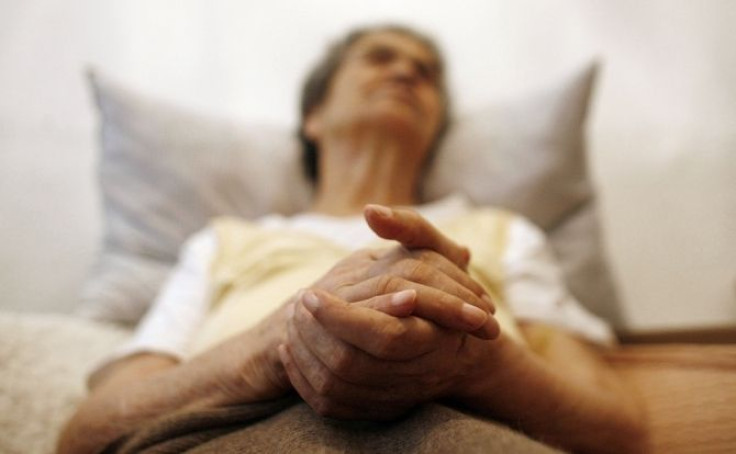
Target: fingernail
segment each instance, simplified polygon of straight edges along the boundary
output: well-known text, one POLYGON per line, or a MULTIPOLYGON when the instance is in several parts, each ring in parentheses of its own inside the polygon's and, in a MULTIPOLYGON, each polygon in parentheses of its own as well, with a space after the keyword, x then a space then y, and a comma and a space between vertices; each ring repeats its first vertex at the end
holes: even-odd
POLYGON ((496 310, 495 304, 488 294, 483 294, 481 298, 484 301, 489 305, 490 310, 492 314, 495 314, 496 310))
POLYGON ((370 204, 366 206, 368 207, 367 208, 373 211, 377 214, 381 216, 386 218, 390 218, 392 216, 392 212, 390 208, 380 205, 374 204, 370 204))
POLYGON ((408 289, 396 293, 392 295, 390 301, 392 305, 397 306, 402 306, 414 300, 416 296, 416 291, 412 289, 408 289))
POLYGON ((486 312, 479 308, 470 304, 464 303, 461 310, 464 319, 468 324, 472 328, 478 328, 482 326, 488 319, 488 315, 486 312))
POLYGON ((489 318, 483 327, 483 331, 485 332, 488 339, 491 340, 497 338, 500 332, 500 327, 497 321, 490 317, 489 318))
POLYGON ((289 362, 289 357, 287 349, 285 344, 281 343, 277 348, 278 353, 279 355, 279 359, 283 362, 281 363, 285 363, 289 362))
POLYGON ((311 312, 316 311, 319 307, 321 303, 318 297, 313 291, 307 290, 302 295, 302 301, 305 307, 311 312))

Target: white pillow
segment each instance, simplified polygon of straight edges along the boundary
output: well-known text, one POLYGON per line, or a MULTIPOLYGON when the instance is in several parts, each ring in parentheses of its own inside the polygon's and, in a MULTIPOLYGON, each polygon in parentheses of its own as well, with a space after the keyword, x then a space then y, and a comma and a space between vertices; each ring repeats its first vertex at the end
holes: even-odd
MULTIPOLYGON (((147 309, 173 264, 184 241, 215 215, 231 214, 251 218, 271 212, 294 213, 307 208, 312 190, 302 171, 299 146, 294 131, 260 125, 241 125, 227 120, 205 117, 129 90, 95 73, 89 75, 101 117, 102 149, 99 170, 104 203, 105 237, 99 260, 83 292, 80 313, 96 319, 135 323, 147 309)), ((586 174, 584 144, 584 124, 596 68, 590 65, 541 92, 496 104, 455 121, 428 174, 422 194, 429 201, 457 191, 467 194, 476 204, 500 206, 521 212, 548 232, 554 248, 564 253, 561 257, 573 293, 595 311, 616 322, 615 297, 601 254, 597 227, 591 205, 592 189, 586 174), (575 235, 556 235, 577 217, 575 235)))
POLYGON ((463 116, 456 120, 440 150, 426 181, 425 196, 430 200, 459 189, 480 205, 502 206, 523 214, 545 229, 552 227, 565 214, 575 209, 590 198, 592 191, 586 174, 584 138, 584 125, 596 67, 591 66, 567 79, 559 81, 544 91, 526 94, 522 97, 493 103, 481 110, 463 116))

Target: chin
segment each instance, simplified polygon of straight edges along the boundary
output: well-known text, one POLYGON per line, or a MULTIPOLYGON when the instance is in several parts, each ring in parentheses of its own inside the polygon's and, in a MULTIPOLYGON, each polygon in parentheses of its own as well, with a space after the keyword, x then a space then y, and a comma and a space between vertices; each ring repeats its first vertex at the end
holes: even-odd
POLYGON ((407 137, 414 136, 418 139, 423 135, 423 126, 416 113, 407 109, 399 110, 395 108, 390 110, 385 109, 380 112, 375 112, 371 117, 370 122, 376 127, 389 133, 400 134, 407 137))

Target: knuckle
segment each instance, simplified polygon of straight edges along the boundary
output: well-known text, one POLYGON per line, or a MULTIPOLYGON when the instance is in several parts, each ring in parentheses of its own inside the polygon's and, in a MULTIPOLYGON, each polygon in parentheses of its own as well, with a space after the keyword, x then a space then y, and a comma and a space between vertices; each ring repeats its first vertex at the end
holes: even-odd
POLYGON ((384 274, 379 276, 376 283, 376 294, 378 295, 391 293, 395 291, 401 287, 402 279, 394 275, 384 274))
POLYGON ((391 358, 396 356, 405 342, 408 331, 404 325, 396 323, 391 323, 383 326, 381 330, 380 336, 377 336, 375 349, 376 355, 382 358, 391 358))
POLYGON ((318 395, 323 396, 331 392, 334 388, 335 384, 335 380, 331 373, 325 370, 321 370, 316 374, 314 388, 318 395))
POLYGON ((398 274, 410 280, 414 280, 422 277, 426 275, 428 266, 420 260, 413 258, 406 258, 397 263, 398 271, 397 269, 398 274))
POLYGON ((402 240, 407 246, 412 246, 418 243, 421 236, 421 226, 416 223, 412 223, 404 230, 402 240))
POLYGON ((419 249, 414 251, 413 250, 413 254, 416 259, 427 262, 435 262, 442 259, 444 257, 436 251, 429 249, 419 249))
POLYGON ((461 303, 457 297, 445 292, 441 292, 437 297, 438 304, 444 307, 457 307, 458 311, 461 307, 461 303))
POLYGON ((350 352, 345 349, 338 349, 331 357, 331 367, 334 372, 338 374, 343 374, 347 373, 353 369, 354 365, 354 355, 350 352))

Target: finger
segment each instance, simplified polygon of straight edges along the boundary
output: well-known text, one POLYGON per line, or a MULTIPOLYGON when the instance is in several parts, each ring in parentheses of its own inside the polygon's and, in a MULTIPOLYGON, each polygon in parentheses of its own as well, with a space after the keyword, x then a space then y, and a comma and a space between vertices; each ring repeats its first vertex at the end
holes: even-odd
MULTIPOLYGON (((336 376, 347 382, 372 387, 387 385, 416 384, 418 378, 429 370, 425 363, 412 360, 404 361, 388 361, 380 360, 336 337, 325 329, 303 305, 299 304, 294 316, 294 325, 302 342, 319 361, 336 376)), ((419 357, 424 358, 428 355, 424 354, 419 357)))
POLYGON ((442 329, 426 320, 416 317, 397 318, 369 308, 347 303, 326 292, 316 290, 303 292, 301 303, 326 330, 347 343, 375 357, 387 360, 406 360, 417 357, 434 349, 438 340, 442 334, 442 329))
POLYGON ((395 317, 406 317, 412 314, 416 307, 417 297, 416 291, 412 289, 408 289, 393 293, 380 295, 353 303, 358 306, 369 308, 376 310, 395 317))
MULTIPOLYGON (((427 311, 421 310, 415 312, 418 306, 417 293, 415 289, 409 289, 386 295, 381 295, 365 300, 359 301, 352 303, 358 306, 374 309, 395 317, 406 317, 415 313, 420 316, 427 311)), ((488 316, 485 322, 477 328, 468 330, 469 334, 479 338, 488 340, 497 338, 500 333, 500 327, 496 319, 492 316, 488 316)), ((484 311, 490 309, 491 314, 495 314, 495 307, 487 294, 482 299, 485 303, 484 311)), ((431 320, 446 328, 453 329, 463 329, 453 326, 449 321, 445 327, 441 320, 431 320)), ((463 317, 468 318, 468 315, 462 314, 463 317)))
MULTIPOLYGON (((359 393, 365 394, 382 386, 371 385, 369 381, 361 380, 354 382, 344 379, 325 364, 315 350, 320 350, 319 345, 312 344, 309 340, 309 333, 312 329, 305 330, 306 336, 302 336, 302 332, 293 323, 289 328, 289 336, 287 346, 295 365, 314 391, 321 395, 328 395, 333 398, 340 399, 349 399, 359 393)), ((328 350, 330 353, 339 355, 343 352, 347 352, 351 355, 360 356, 365 354, 352 347, 344 345, 338 340, 333 340, 332 344, 328 350)), ((302 317, 311 317, 308 311, 302 307, 300 312, 305 313, 302 317)), ((377 360, 373 359, 374 366, 381 367, 382 363, 377 360)), ((383 397, 375 394, 371 400, 379 399, 383 397)), ((328 333, 324 332, 325 337, 333 337, 328 333)), ((313 324, 319 325, 316 321, 312 318, 313 324)))
MULTIPOLYGON (((314 355, 306 345, 295 324, 293 318, 287 323, 288 343, 284 344, 294 363, 303 378, 307 380, 310 388, 320 393, 325 393, 330 383, 331 373, 327 367, 314 355)), ((302 311, 306 310, 301 307, 302 311)), ((295 312, 299 312, 298 308, 295 312)))
MULTIPOLYGON (((296 331, 292 331, 288 342, 285 346, 295 369, 299 371, 298 381, 301 377, 307 382, 302 384, 302 388, 312 401, 325 399, 331 403, 345 404, 353 410, 363 413, 367 410, 386 405, 403 407, 409 402, 415 401, 428 391, 429 387, 417 389, 418 380, 412 378, 408 378, 387 373, 385 366, 390 363, 373 359, 373 371, 381 371, 387 378, 378 383, 363 379, 357 382, 352 382, 344 379, 330 369, 313 351, 313 345, 305 339, 296 331)), ((303 312, 309 313, 304 308, 303 312)))
POLYGON ((440 254, 431 250, 424 249, 410 251, 409 254, 414 258, 425 262, 435 267, 444 273, 463 287, 468 289, 476 295, 480 296, 489 305, 488 309, 493 313, 495 312, 495 307, 486 289, 477 281, 469 275, 466 271, 461 269, 456 265, 440 254))
POLYGON ((328 406, 324 398, 318 394, 298 367, 290 349, 286 345, 282 344, 278 349, 279 356, 289 379, 293 387, 306 403, 318 413, 323 416, 346 417, 352 412, 347 408, 336 408, 335 404, 328 406))
POLYGON ((397 276, 382 275, 342 289, 341 294, 350 293, 347 299, 352 301, 370 298, 371 295, 391 293, 404 289, 414 289, 417 294, 413 315, 432 322, 444 328, 466 332, 483 339, 494 339, 498 334, 499 328, 496 319, 489 313, 451 294, 434 287, 413 282, 397 276))
POLYGON ((408 252, 410 258, 395 257, 403 252, 397 249, 389 253, 377 261, 371 271, 371 275, 389 274, 401 276, 407 280, 438 289, 455 296, 466 302, 482 309, 487 312, 494 313, 495 307, 483 288, 465 273, 439 254, 427 250, 408 252))
MULTIPOLYGON (((292 385, 297 392, 314 411, 322 416, 347 419, 381 420, 395 418, 401 411, 401 407, 408 409, 409 405, 401 403, 400 399, 391 399, 379 390, 364 389, 347 385, 349 390, 340 390, 343 395, 347 394, 352 396, 340 398, 329 394, 335 394, 331 389, 323 392, 313 387, 309 380, 305 375, 307 369, 301 368, 293 351, 286 345, 281 344, 278 349, 281 361, 292 385)), ((337 381, 334 386, 340 386, 337 381)))
POLYGON ((313 284, 319 288, 337 288, 346 282, 357 282, 364 279, 379 254, 378 250, 370 249, 361 249, 352 253, 348 256, 334 265, 331 269, 313 284))
POLYGON ((409 209, 390 208, 381 205, 369 204, 364 209, 364 218, 373 231, 381 238, 397 241, 409 249, 431 249, 443 255, 462 269, 466 269, 470 258, 470 252, 466 247, 459 245, 444 235, 418 213, 409 209))

